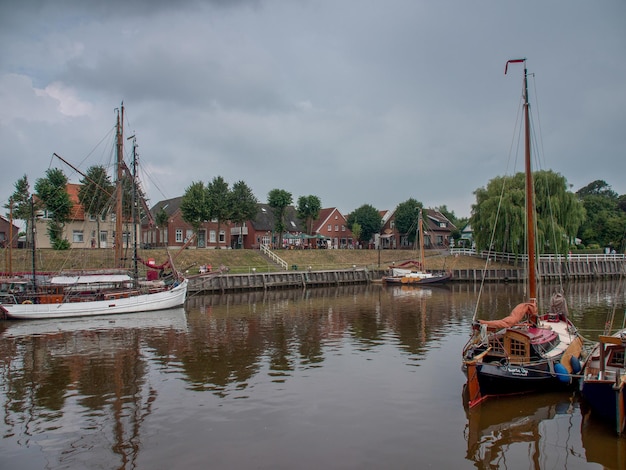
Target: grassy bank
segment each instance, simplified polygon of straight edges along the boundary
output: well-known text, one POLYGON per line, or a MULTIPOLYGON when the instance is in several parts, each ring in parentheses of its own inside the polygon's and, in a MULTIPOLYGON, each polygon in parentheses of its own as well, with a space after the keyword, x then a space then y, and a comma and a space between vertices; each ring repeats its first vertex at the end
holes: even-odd
MULTIPOLYGON (((355 266, 359 268, 385 268, 393 264, 399 264, 407 260, 416 260, 419 256, 417 252, 410 250, 277 250, 275 253, 286 262, 290 269, 295 265, 300 270, 346 269, 355 266)), ((228 267, 231 273, 263 272, 281 271, 280 267, 270 261, 257 250, 206 250, 188 249, 181 251, 175 249, 170 251, 177 269, 195 274, 201 265, 211 265, 214 270, 222 266, 228 267)), ((115 265, 112 249, 93 249, 62 251, 47 249, 39 249, 35 258, 38 271, 54 272, 64 270, 109 268, 115 265)), ((484 267, 484 260, 477 258, 464 256, 454 257, 444 252, 434 251, 426 251, 426 268, 431 269, 480 269, 484 267)), ((12 251, 12 259, 9 264, 8 252, 3 252, 1 271, 28 272, 32 270, 32 253, 27 250, 20 249, 12 251)), ((165 249, 141 250, 138 257, 147 260, 152 258, 158 266, 167 260, 167 253, 165 249)), ((132 252, 127 252, 127 265, 132 257, 132 252)))

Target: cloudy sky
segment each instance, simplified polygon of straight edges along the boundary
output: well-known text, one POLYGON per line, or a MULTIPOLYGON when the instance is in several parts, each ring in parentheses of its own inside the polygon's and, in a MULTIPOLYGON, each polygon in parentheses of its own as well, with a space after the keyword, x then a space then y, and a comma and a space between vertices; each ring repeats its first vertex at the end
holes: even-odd
POLYGON ((622 0, 529 0, 524 2, 448 0, 167 0, 27 0, 20 2, 0 1, 0 202, 5 205, 17 179, 26 174, 32 185, 50 166, 60 167, 74 183, 82 177, 53 157, 54 151, 85 172, 90 165, 111 163, 115 111, 124 101, 127 131, 136 134, 144 185, 152 205, 163 199, 180 196, 191 183, 223 176, 230 184, 243 179, 262 203, 274 187, 292 192, 294 202, 302 195, 319 195, 324 207, 337 207, 346 214, 365 203, 387 210, 412 197, 430 207, 445 205, 458 216, 470 216, 473 192, 496 176, 520 170, 509 162, 521 90, 522 66, 515 66, 504 76, 505 61, 527 56, 536 113, 543 167, 562 173, 575 191, 597 179, 605 180, 618 194, 626 194, 626 3, 622 0))

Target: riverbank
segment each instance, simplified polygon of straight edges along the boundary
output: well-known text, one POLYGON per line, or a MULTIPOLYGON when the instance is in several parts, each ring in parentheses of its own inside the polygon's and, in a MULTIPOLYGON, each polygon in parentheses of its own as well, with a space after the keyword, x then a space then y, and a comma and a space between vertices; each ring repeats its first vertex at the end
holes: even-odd
MULTIPOLYGON (((275 254, 286 262, 290 271, 295 267, 299 270, 338 270, 354 268, 385 269, 394 264, 398 265, 405 261, 419 259, 419 253, 413 250, 276 250, 275 254)), ((169 251, 177 269, 191 275, 198 274, 201 266, 210 266, 211 270, 216 271, 223 267, 228 268, 228 273, 275 272, 284 271, 284 268, 266 258, 259 250, 215 250, 187 249, 169 251)), ((91 269, 100 269, 114 266, 113 249, 90 249, 66 251, 57 251, 49 249, 38 249, 35 260, 38 271, 55 272, 62 270, 91 269)), ((481 269, 485 267, 485 260, 474 256, 452 256, 446 251, 426 250, 426 267, 433 270, 470 269, 481 269)), ((28 249, 13 250, 10 264, 6 251, 2 259, 2 272, 28 272, 32 271, 32 254, 28 249)), ((139 257, 144 260, 153 259, 158 266, 168 260, 168 255, 165 249, 139 250, 139 257)), ((509 264, 491 263, 490 268, 510 268, 509 264)), ((129 266, 133 252, 128 252, 126 262, 129 266)))

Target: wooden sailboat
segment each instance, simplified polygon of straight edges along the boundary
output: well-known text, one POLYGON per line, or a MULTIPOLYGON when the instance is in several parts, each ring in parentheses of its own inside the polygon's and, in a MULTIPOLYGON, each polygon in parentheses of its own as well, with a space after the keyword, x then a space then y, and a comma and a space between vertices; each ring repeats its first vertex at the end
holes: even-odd
POLYGON ((530 145, 530 116, 526 59, 508 60, 505 70, 505 75, 510 63, 524 63, 524 103, 526 202, 527 263, 529 299, 515 307, 509 316, 500 320, 484 321, 474 321, 471 336, 462 352, 462 368, 467 377, 467 388, 470 408, 489 396, 515 394, 539 391, 557 390, 571 383, 571 374, 580 372, 579 358, 582 350, 583 342, 575 327, 569 319, 564 297, 559 293, 554 294, 547 313, 540 313, 537 303, 537 272, 535 242, 534 192, 530 145))
MULTIPOLYGON (((0 316, 9 319, 47 319, 133 313, 175 308, 184 304, 186 297, 188 280, 175 270, 171 257, 166 266, 171 272, 165 279, 146 281, 138 280, 137 260, 137 237, 135 229, 134 244, 134 269, 130 274, 110 271, 71 273, 67 275, 54 276, 42 282, 38 281, 38 276, 33 255, 32 285, 29 290, 20 295, 3 297, 0 306, 0 316)), ((122 222, 122 184, 125 165, 123 158, 123 105, 120 110, 122 114, 121 123, 119 111, 116 126, 117 130, 116 161, 117 170, 116 193, 116 205, 115 258, 118 265, 111 268, 121 268, 123 227, 122 222)), ((136 228, 136 219, 132 223, 136 228)), ((135 174, 132 181, 136 182, 135 174)))
POLYGON ((419 284, 441 284, 450 280, 452 276, 450 272, 439 272, 425 271, 424 235, 422 210, 420 208, 418 218, 418 234, 420 246, 420 260, 418 265, 406 268, 401 266, 397 267, 391 267, 392 275, 383 277, 383 282, 393 284, 406 284, 410 285, 419 284))

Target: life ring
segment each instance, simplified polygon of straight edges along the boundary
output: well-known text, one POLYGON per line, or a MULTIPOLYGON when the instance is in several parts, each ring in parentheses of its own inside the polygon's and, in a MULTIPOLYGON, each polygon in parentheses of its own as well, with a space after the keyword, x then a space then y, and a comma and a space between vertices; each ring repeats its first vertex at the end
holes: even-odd
POLYGON ((21 303, 24 304, 31 304, 34 303, 30 300, 25 300, 21 303))

